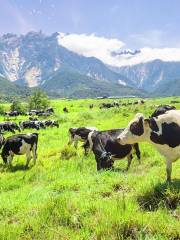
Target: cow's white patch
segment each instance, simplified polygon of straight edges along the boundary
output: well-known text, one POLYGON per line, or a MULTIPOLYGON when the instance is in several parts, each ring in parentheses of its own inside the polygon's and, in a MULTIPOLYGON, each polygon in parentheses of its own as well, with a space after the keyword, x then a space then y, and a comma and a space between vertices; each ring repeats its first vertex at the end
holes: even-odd
POLYGON ((31 145, 27 143, 23 140, 22 141, 22 146, 20 147, 19 154, 23 154, 21 155, 26 154, 28 153, 26 152, 30 152, 31 146, 31 145))

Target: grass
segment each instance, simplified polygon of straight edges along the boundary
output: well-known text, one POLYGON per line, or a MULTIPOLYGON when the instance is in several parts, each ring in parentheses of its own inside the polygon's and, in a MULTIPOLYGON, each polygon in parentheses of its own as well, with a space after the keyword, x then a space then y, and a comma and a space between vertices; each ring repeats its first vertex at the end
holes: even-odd
MULTIPOLYGON (((72 146, 67 146, 68 138, 67 132, 69 127, 78 126, 95 126, 100 129, 105 129, 125 127, 137 112, 141 112, 148 116, 152 113, 156 105, 164 103, 168 105, 173 98, 148 99, 145 105, 115 108, 106 110, 99 110, 98 106, 101 100, 55 100, 51 102, 56 112, 56 117, 60 122, 60 128, 51 128, 39 131, 38 159, 36 166, 30 165, 29 169, 24 169, 25 161, 24 156, 16 156, 13 161, 13 168, 9 171, 0 164, 0 239, 14 240, 19 239, 49 239, 78 240, 82 239, 87 240, 146 239, 158 240, 163 239, 180 240, 180 162, 173 163, 172 182, 170 186, 165 183, 166 176, 164 159, 152 146, 146 143, 140 144, 142 155, 142 162, 139 166, 136 156, 128 173, 124 171, 127 163, 126 159, 115 162, 115 171, 107 171, 97 172, 95 160, 92 152, 89 156, 84 157, 82 149, 79 147, 77 152, 72 146), (96 107, 90 111, 88 105, 93 102, 96 107), (70 110, 66 115, 62 110, 65 106, 70 110)), ((19 121, 25 117, 18 117, 15 121, 19 121)), ((180 108, 180 104, 176 104, 176 108, 180 108)), ((129 99, 123 99, 126 103, 129 99)), ((106 102, 113 100, 102 100, 106 102)), ((1 122, 4 117, 0 117, 1 122)))

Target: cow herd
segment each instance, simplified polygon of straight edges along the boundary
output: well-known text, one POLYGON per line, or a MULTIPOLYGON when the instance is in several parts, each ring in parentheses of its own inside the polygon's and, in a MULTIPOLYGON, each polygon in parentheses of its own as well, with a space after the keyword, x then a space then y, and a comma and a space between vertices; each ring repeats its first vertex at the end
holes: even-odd
MULTIPOLYGON (((68 144, 73 144, 76 149, 78 146, 78 142, 82 140, 85 154, 86 155, 91 151, 93 152, 96 162, 97 170, 106 169, 112 169, 115 161, 127 157, 127 171, 131 164, 134 154, 136 155, 139 162, 140 163, 141 154, 138 143, 141 142, 146 141, 154 145, 157 149, 166 159, 167 182, 171 180, 172 163, 180 157, 180 110, 176 110, 176 108, 171 106, 166 105, 158 107, 150 117, 146 118, 141 114, 137 114, 133 120, 125 128, 113 129, 100 131, 95 127, 89 127, 69 128, 69 140, 68 144)), ((2 134, 5 131, 9 131, 15 133, 16 130, 20 132, 25 129, 44 129, 47 127, 59 127, 58 121, 52 120, 48 120, 40 121, 33 116, 40 116, 41 112, 36 112, 33 109, 30 113, 30 119, 28 120, 19 122, 19 126, 16 122, 8 122, 0 123, 0 149, 2 148, 1 156, 5 164, 11 165, 12 160, 14 155, 21 155, 26 154, 26 166, 28 166, 32 153, 34 164, 36 163, 38 139, 38 133, 18 134, 5 139, 2 134)), ((54 111, 51 107, 46 113, 52 114, 54 111)), ((105 104, 101 106, 105 107, 105 104)), ((144 102, 139 103, 143 104, 144 102)))
POLYGON ((5 116, 12 117, 16 117, 21 115, 28 116, 29 114, 29 120, 21 121, 18 123, 10 121, 8 121, 0 123, 0 149, 2 148, 1 156, 5 165, 11 166, 11 164, 14 155, 22 155, 26 154, 26 167, 28 167, 29 162, 31 158, 31 152, 33 157, 34 163, 35 164, 37 156, 38 133, 18 134, 8 137, 5 140, 4 135, 4 133, 7 132, 15 133, 16 131, 20 132, 26 129, 34 129, 36 130, 45 129, 48 127, 55 127, 59 128, 59 122, 56 120, 43 120, 39 121, 37 117, 41 116, 45 116, 46 117, 52 115, 54 112, 53 108, 49 108, 45 111, 39 110, 32 110, 26 114, 21 112, 15 111, 7 112, 6 111, 5 116))
POLYGON ((97 166, 97 170, 103 169, 107 169, 112 168, 115 160, 121 159, 127 157, 128 162, 127 165, 127 171, 131 164, 133 157, 133 151, 134 149, 140 164, 140 155, 141 155, 138 143, 146 141, 154 145, 157 149, 166 159, 166 163, 167 181, 170 182, 171 180, 172 163, 177 160, 180 156, 180 110, 176 110, 176 108, 172 106, 165 105, 157 108, 149 118, 144 118, 143 114, 137 114, 133 120, 129 124, 126 128, 122 129, 114 129, 102 131, 99 131, 95 128, 84 127, 78 128, 69 128, 69 144, 73 143, 76 148, 79 140, 84 142, 83 146, 86 155, 90 149, 94 154, 96 161, 97 166))

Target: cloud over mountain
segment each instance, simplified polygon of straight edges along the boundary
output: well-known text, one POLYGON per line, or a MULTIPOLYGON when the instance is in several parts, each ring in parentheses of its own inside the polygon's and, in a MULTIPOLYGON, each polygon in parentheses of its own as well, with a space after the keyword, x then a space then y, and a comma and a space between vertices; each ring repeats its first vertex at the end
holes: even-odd
POLYGON ((99 37, 94 34, 86 35, 88 34, 68 34, 60 33, 58 37, 59 44, 74 52, 87 57, 95 57, 107 64, 118 67, 131 65, 135 65, 140 63, 144 63, 159 59, 163 61, 180 61, 180 48, 155 48, 145 47, 140 49, 140 51, 137 51, 137 54, 130 54, 130 50, 124 52, 125 43, 118 39, 113 38, 109 38, 99 37))

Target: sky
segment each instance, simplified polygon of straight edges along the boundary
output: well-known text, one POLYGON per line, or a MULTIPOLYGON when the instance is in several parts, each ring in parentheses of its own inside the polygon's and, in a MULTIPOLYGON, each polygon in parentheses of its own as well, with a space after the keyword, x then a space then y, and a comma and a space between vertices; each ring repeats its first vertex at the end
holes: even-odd
POLYGON ((41 30, 47 34, 51 34, 54 32, 58 32, 80 34, 90 35, 93 34, 96 36, 111 39, 117 39, 128 48, 136 49, 145 47, 158 48, 180 48, 180 0, 0 0, 0 35, 10 32, 18 34, 24 34, 30 31, 37 31, 41 30))

